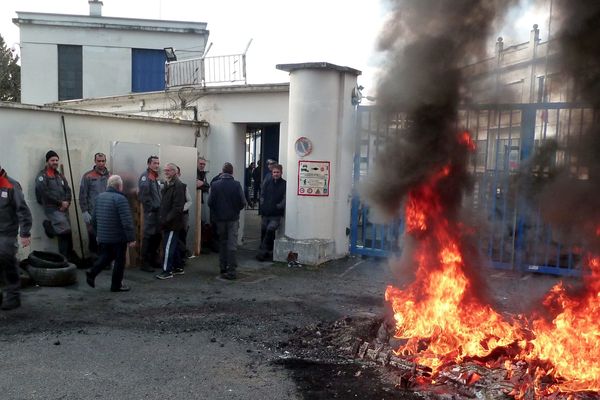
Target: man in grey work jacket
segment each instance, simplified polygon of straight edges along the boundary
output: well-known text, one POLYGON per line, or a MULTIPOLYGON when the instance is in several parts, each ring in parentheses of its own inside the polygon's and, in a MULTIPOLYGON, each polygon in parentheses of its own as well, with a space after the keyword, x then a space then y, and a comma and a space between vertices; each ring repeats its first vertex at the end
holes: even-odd
POLYGON ((94 156, 94 168, 83 175, 81 180, 79 198, 83 219, 86 225, 88 233, 88 247, 90 252, 94 254, 98 254, 98 245, 96 235, 91 223, 92 216, 95 206, 97 196, 106 191, 108 178, 111 175, 106 167, 106 155, 102 153, 96 153, 94 156))
POLYGON ((158 156, 150 156, 147 161, 147 170, 141 174, 138 183, 139 192, 137 197, 143 206, 143 230, 142 247, 141 251, 142 255, 142 263, 141 270, 148 272, 154 272, 154 268, 160 268, 159 253, 162 238, 159 221, 159 213, 161 201, 161 190, 159 182, 159 170, 160 162, 158 156))
POLYGON ((58 239, 58 250, 67 260, 81 267, 81 261, 73 249, 73 245, 72 234, 68 210, 72 200, 72 193, 67 181, 63 174, 58 170, 59 162, 59 158, 57 153, 50 149, 46 154, 46 166, 36 177, 35 191, 37 202, 43 206, 44 212, 51 225, 51 234, 55 234, 58 239))
POLYGON ((8 176, 0 165, 0 266, 6 282, 6 286, 4 292, 0 298, 1 310, 10 310, 20 306, 20 282, 16 256, 18 245, 16 238, 19 233, 22 246, 25 247, 30 245, 30 231, 32 224, 32 218, 31 213, 25 201, 21 187, 19 183, 8 176))

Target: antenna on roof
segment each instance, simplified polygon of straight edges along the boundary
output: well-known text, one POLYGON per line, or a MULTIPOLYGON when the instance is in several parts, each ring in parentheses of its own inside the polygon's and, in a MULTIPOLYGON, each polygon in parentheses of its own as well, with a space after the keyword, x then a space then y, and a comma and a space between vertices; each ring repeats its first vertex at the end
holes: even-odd
POLYGON ((244 52, 243 55, 247 55, 246 54, 253 40, 252 38, 251 38, 248 43, 244 52))
POLYGON ((202 58, 205 58, 208 53, 210 50, 213 44, 213 42, 210 42, 209 46, 206 49, 203 54, 202 58))

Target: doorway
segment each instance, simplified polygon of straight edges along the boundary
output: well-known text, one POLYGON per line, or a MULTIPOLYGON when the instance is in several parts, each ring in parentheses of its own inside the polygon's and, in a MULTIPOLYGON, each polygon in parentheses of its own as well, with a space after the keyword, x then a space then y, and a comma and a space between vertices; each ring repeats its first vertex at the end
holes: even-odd
POLYGON ((279 161, 280 123, 266 123, 264 124, 247 124, 245 136, 245 153, 244 190, 248 204, 245 211, 245 219, 244 230, 242 239, 243 247, 250 249, 257 249, 260 243, 260 216, 258 215, 260 191, 261 185, 268 173, 266 160, 271 159, 279 161))

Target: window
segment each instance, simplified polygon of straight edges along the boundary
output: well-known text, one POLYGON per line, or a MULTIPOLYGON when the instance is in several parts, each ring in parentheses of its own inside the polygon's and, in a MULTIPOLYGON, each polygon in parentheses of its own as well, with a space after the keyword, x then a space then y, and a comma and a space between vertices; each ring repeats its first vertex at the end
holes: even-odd
POLYGON ((58 100, 82 99, 82 91, 82 46, 66 45, 58 45, 58 100))
POLYGON ((165 86, 165 65, 166 57, 163 49, 158 50, 144 49, 132 49, 132 92, 138 92, 157 91, 164 90, 165 86))

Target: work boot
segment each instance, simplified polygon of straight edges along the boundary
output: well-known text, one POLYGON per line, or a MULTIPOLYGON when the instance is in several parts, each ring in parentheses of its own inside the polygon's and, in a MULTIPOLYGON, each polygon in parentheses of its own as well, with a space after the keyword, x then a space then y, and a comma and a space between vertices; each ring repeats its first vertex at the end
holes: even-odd
POLYGON ((21 304, 19 295, 8 295, 1 303, 0 309, 5 310, 10 310, 18 308, 21 304))

